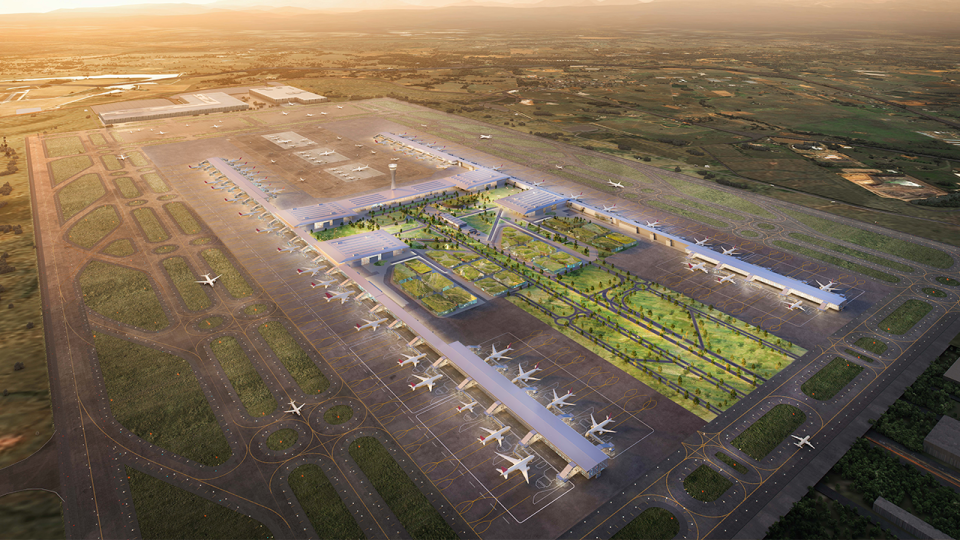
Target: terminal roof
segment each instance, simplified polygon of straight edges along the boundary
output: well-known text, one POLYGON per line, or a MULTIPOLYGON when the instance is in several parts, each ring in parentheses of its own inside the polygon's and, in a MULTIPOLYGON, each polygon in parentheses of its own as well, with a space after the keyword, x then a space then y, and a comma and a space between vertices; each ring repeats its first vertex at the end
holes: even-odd
POLYGON ((551 206, 564 203, 569 199, 569 197, 543 189, 535 188, 529 189, 517 194, 502 198, 496 201, 497 204, 522 215, 527 215, 551 206))
POLYGON ((317 246, 331 261, 338 265, 381 254, 409 248, 405 243, 386 231, 377 230, 357 234, 337 239, 321 242, 317 246))

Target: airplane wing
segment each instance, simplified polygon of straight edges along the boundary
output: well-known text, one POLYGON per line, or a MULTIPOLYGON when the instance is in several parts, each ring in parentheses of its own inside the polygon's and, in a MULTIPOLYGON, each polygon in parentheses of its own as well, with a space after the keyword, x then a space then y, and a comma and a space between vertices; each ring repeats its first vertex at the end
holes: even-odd
POLYGON ((521 459, 513 458, 509 456, 501 454, 497 452, 496 453, 497 455, 511 462, 512 465, 516 465, 522 461, 521 459))
POLYGON ((481 427, 481 429, 487 432, 489 436, 490 435, 491 435, 497 431, 486 428, 481 427))
POLYGON ((529 484, 529 473, 528 468, 525 467, 520 469, 521 473, 522 472, 526 482, 527 483, 529 484))

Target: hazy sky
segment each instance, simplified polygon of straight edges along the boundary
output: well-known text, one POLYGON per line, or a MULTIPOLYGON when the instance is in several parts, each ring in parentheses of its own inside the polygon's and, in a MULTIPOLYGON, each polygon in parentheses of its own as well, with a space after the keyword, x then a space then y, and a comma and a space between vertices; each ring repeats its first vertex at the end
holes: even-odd
MULTIPOLYGON (((0 13, 24 13, 47 12, 59 9, 68 8, 108 7, 112 6, 136 4, 182 3, 199 4, 208 4, 214 0, 34 0, 30 2, 24 2, 16 0, 0 0, 0 13)), ((267 0, 265 4, 272 3, 267 0)))

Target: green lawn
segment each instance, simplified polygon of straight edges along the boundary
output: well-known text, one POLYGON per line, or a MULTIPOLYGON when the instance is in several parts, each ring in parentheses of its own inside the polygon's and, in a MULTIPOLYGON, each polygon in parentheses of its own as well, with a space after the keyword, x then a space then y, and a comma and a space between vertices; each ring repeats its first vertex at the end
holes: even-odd
POLYGON ((760 418, 732 441, 732 445, 759 461, 776 448, 781 442, 795 431, 806 419, 805 414, 799 409, 793 406, 784 404, 778 404, 760 418))
POLYGON ((93 133, 88 136, 91 142, 92 143, 97 146, 102 146, 107 144, 107 142, 103 135, 99 133, 93 133))
POLYGON ((315 464, 305 464, 294 469, 288 477, 288 483, 319 538, 343 540, 363 540, 365 536, 334 487, 319 466, 315 464))
POLYGON ((899 277, 862 265, 855 263, 796 244, 779 240, 777 240, 772 243, 782 249, 796 253, 809 258, 818 260, 871 277, 884 281, 892 283, 898 283, 901 279, 899 277))
POLYGON ((298 441, 298 434, 296 430, 290 429, 280 429, 270 434, 267 439, 266 444, 272 450, 277 451, 281 451, 291 447, 298 441))
POLYGON ((750 471, 743 465, 730 456, 722 452, 718 452, 714 455, 724 463, 732 468, 737 472, 741 474, 745 474, 750 471))
POLYGON ((932 310, 932 306, 928 303, 913 299, 910 299, 905 302, 877 325, 880 329, 895 335, 901 335, 907 332, 926 315, 932 310))
POLYGON ((69 230, 68 239, 75 244, 84 248, 91 248, 112 232, 119 226, 120 218, 115 208, 108 205, 96 208, 77 221, 69 230))
POLYGON ((711 502, 717 499, 734 484, 726 478, 709 466, 705 464, 700 466, 688 475, 684 480, 684 488, 691 497, 704 502, 711 502))
POLYGON ((167 273, 173 282, 186 306, 191 311, 199 311, 209 308, 212 304, 211 300, 201 284, 197 283, 198 278, 194 273, 187 262, 183 257, 172 257, 161 261, 167 273))
POLYGON ((253 304, 245 307, 243 311, 245 315, 253 317, 257 317, 264 316, 271 311, 271 306, 267 304, 261 304, 253 304))
POLYGON ((759 206, 742 197, 716 189, 705 186, 693 181, 685 181, 664 175, 664 179, 686 196, 697 198, 706 201, 740 211, 749 213, 766 218, 775 217, 759 206))
POLYGON ((336 405, 328 409, 324 414, 324 421, 332 425, 342 424, 348 421, 353 417, 354 411, 349 405, 344 405, 336 405))
POLYGON ((922 288, 922 292, 930 296, 938 298, 942 298, 948 296, 943 291, 930 287, 922 288))
POLYGON ((458 539, 456 534, 381 443, 373 437, 360 437, 350 444, 349 453, 411 537, 416 540, 458 539))
POLYGON ((94 260, 85 267, 79 277, 79 281, 85 304, 93 311, 109 319, 150 332, 157 331, 167 327, 169 323, 156 294, 145 273, 140 271, 94 260))
POLYGON ((488 211, 485 212, 462 218, 464 222, 473 227, 479 232, 483 234, 489 234, 492 229, 493 223, 496 216, 496 211, 488 211))
POLYGON ((123 167, 116 155, 101 155, 101 160, 107 170, 112 171, 121 170, 123 167))
POLYGON ((667 199, 675 203, 688 206, 702 212, 711 213, 725 219, 736 221, 741 221, 745 219, 745 217, 739 214, 709 206, 688 198, 675 196, 668 196, 667 199))
POLYGON ((127 466, 126 470, 141 537, 145 539, 199 538, 223 538, 266 539, 274 536, 270 530, 257 520, 177 487, 127 466))
POLYGON ((170 190, 169 186, 166 183, 158 174, 152 172, 141 175, 142 180, 147 183, 148 187, 155 193, 164 193, 170 190))
POLYGON ((66 539, 63 516, 62 502, 58 493, 40 490, 25 490, 7 494, 0 497, 0 529, 5 540, 34 540, 38 538, 50 540, 66 539))
POLYGON ((78 154, 83 154, 85 151, 82 143, 79 137, 71 136, 45 140, 44 143, 49 157, 55 157, 68 156, 78 154))
POLYGON ((119 239, 106 246, 101 252, 105 254, 117 257, 123 257, 131 255, 135 252, 132 242, 128 239, 119 239))
POLYGON ((648 200, 643 202, 650 206, 691 220, 698 221, 717 228, 729 228, 729 224, 723 221, 694 212, 661 202, 652 200, 648 200))
POLYGON ((941 276, 936 278, 939 283, 949 286, 953 287, 960 286, 960 281, 949 277, 941 276))
POLYGON ((474 282, 475 284, 488 294, 495 296, 507 291, 507 287, 503 285, 491 278, 485 278, 474 282))
POLYGON ((807 395, 821 401, 828 400, 833 397, 856 377, 859 373, 863 371, 863 367, 837 356, 801 386, 801 390, 807 395))
POLYGON ((610 538, 613 540, 671 540, 679 533, 679 522, 670 511, 657 507, 652 507, 645 510, 610 538))
POLYGON ((94 340, 97 357, 110 403, 110 411, 119 423, 135 435, 163 449, 208 466, 214 466, 226 462, 231 455, 231 449, 189 363, 181 357, 98 332, 94 340))
POLYGON ((853 249, 817 238, 812 236, 799 233, 790 233, 789 236, 794 239, 809 243, 819 247, 876 264, 888 267, 895 270, 909 273, 915 270, 910 266, 868 253, 853 249))
POLYGON ((106 191, 98 174, 91 173, 82 176, 66 185, 56 193, 56 198, 64 221, 68 220, 86 208, 105 195, 106 191))
POLYGON ((229 336, 215 338, 210 344, 212 351, 249 415, 255 417, 273 413, 276 409, 277 403, 236 338, 229 336))
POLYGON ((312 233, 315 238, 320 241, 325 241, 350 236, 363 232, 368 230, 353 224, 345 224, 340 226, 320 231, 316 231, 312 233))
POLYGON ((878 355, 882 355, 888 348, 887 344, 879 340, 865 336, 858 339, 854 344, 856 346, 878 355))
POLYGON ((202 320, 198 323, 197 327, 202 330, 212 330, 222 325, 225 321, 224 317, 220 316, 212 316, 202 320))
POLYGON ((258 331, 275 355, 281 362, 305 394, 309 395, 321 393, 329 387, 329 382, 319 369, 281 323, 273 321, 260 326, 258 331))
POLYGON ((50 163, 50 168, 54 186, 58 185, 93 165, 91 158, 84 155, 80 155, 56 160, 50 163))
POLYGON ((215 275, 220 275, 221 277, 218 283, 222 283, 233 298, 238 299, 248 297, 253 294, 253 290, 240 273, 225 255, 217 248, 212 248, 201 251, 201 255, 210 267, 215 275))
POLYGON ((120 177, 114 179, 114 183, 124 198, 135 198, 141 196, 141 192, 134 182, 131 177, 120 177))
POLYGON ((164 208, 167 212, 175 221, 183 233, 189 235, 198 234, 202 229, 200 225, 195 218, 193 214, 183 202, 174 202, 164 205, 164 208))
POLYGON ((137 208, 131 212, 140 226, 146 237, 148 242, 153 243, 165 241, 170 238, 169 234, 160 222, 152 208, 137 208))

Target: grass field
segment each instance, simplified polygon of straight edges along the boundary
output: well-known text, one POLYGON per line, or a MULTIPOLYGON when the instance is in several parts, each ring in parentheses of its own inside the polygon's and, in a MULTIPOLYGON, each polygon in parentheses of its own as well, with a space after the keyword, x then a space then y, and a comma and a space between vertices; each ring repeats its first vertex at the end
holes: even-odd
POLYGON ((919 263, 939 268, 949 268, 953 263, 952 257, 943 251, 871 232, 784 208, 780 209, 786 214, 814 230, 824 235, 919 263))
POLYGON ((226 320, 221 316, 212 316, 202 320, 197 325, 199 329, 204 330, 211 330, 215 329, 223 324, 226 320))
POLYGON ((170 189, 166 182, 156 173, 151 172, 141 175, 141 179, 146 182, 149 188, 155 193, 164 193, 170 190, 170 189))
POLYGON ((291 447, 298 441, 298 433, 292 429, 280 429, 270 434, 266 441, 268 448, 275 451, 281 451, 291 447))
POLYGON ((801 386, 801 390, 809 396, 822 401, 828 400, 833 397, 856 377, 859 373, 863 371, 863 367, 837 356, 801 386))
POLYGON ((102 146, 107 144, 107 142, 103 135, 99 133, 93 133, 88 136, 89 140, 90 138, 91 143, 97 146, 102 146))
POLYGON ((219 282, 223 283, 229 293, 233 298, 238 299, 248 297, 253 294, 253 290, 240 273, 225 255, 218 248, 212 248, 201 251, 201 255, 210 267, 214 274, 222 276, 219 282))
POLYGON ((664 177, 665 181, 672 185, 684 195, 693 197, 719 205, 766 218, 773 218, 774 216, 759 206, 742 197, 716 189, 711 188, 701 185, 694 181, 682 181, 666 175, 664 177))
POLYGON ((198 538, 226 538, 265 539, 274 537, 271 531, 259 521, 167 483, 128 466, 126 470, 141 537, 145 539, 198 538))
POLYGON ((231 336, 216 338, 210 342, 211 349, 216 359, 223 369, 230 383, 250 417, 255 417, 270 414, 276 410, 277 403, 260 376, 254 368, 250 360, 237 339, 231 336))
POLYGON ((960 286, 960 281, 954 279, 949 277, 941 276, 936 278, 939 283, 949 286, 953 287, 960 286))
POLYGON ((58 159, 50 163, 50 168, 54 186, 58 185, 93 165, 91 158, 84 155, 58 159))
POLYGON ((700 466, 688 475, 684 480, 684 488, 691 497, 704 502, 711 502, 717 499, 733 485, 732 482, 727 479, 708 465, 705 464, 700 466))
POLYGON ((757 227, 761 229, 768 230, 775 230, 777 226, 767 223, 757 223, 757 227))
POLYGON ((878 355, 881 355, 888 349, 887 344, 879 340, 868 337, 862 337, 853 344, 856 346, 878 355))
POLYGON ((136 151, 127 153, 128 158, 135 167, 145 167, 149 165, 149 163, 143 156, 140 152, 136 151))
POLYGON ((61 498, 55 493, 38 490, 30 490, 11 493, 0 497, 0 529, 5 540, 32 540, 40 538, 53 540, 66 538, 64 524, 61 498))
POLYGON ((98 174, 91 173, 82 176, 71 182, 57 192, 56 197, 61 213, 63 221, 67 221, 105 195, 106 191, 98 174))
POLYGON ((794 239, 809 243, 819 247, 876 264, 888 267, 895 270, 903 272, 914 272, 913 268, 907 265, 868 253, 853 249, 814 237, 800 233, 790 233, 789 236, 794 239))
POLYGON ((159 220, 152 208, 137 208, 131 212, 146 237, 148 242, 152 243, 163 242, 171 237, 159 220))
POLYGON ((271 306, 267 304, 251 304, 253 305, 246 306, 243 311, 245 315, 253 317, 266 316, 271 310, 271 306))
POLYGON ((110 171, 115 171, 119 170, 123 168, 123 166, 118 158, 114 155, 107 154, 100 156, 105 168, 110 171))
POLYGON ((638 170, 625 164, 606 158, 595 155, 583 154, 585 155, 577 154, 576 159, 586 165, 603 171, 612 174, 628 178, 642 184, 647 184, 651 183, 650 179, 638 170))
POLYGON ((113 180, 122 197, 130 199, 141 196, 141 192, 134 182, 132 178, 128 177, 120 177, 113 180))
POLYGON ((706 213, 711 213, 723 218, 735 221, 741 221, 745 219, 744 216, 729 211, 723 210, 700 203, 688 198, 673 196, 668 196, 665 198, 675 203, 684 205, 706 213))
POLYGON ((892 334, 899 335, 905 334, 908 331, 928 313, 932 310, 932 306, 928 303, 913 299, 910 299, 905 302, 877 325, 880 329, 892 334))
POLYGON ((772 451, 787 437, 803 424, 806 418, 804 413, 799 409, 793 406, 779 403, 739 435, 731 442, 734 446, 753 458, 759 461, 772 451))
POLYGON ((115 207, 107 205, 96 208, 76 222, 68 231, 68 239, 76 245, 86 248, 91 248, 117 228, 121 222, 115 207))
POLYGON ((79 137, 73 136, 71 137, 62 137, 54 139, 48 139, 44 141, 48 157, 55 157, 68 156, 78 154, 83 154, 85 151, 82 143, 79 137))
POLYGON ((745 474, 750 471, 743 465, 730 456, 722 452, 717 452, 715 455, 718 459, 735 470, 737 472, 741 474, 745 474))
POLYGON ((667 212, 693 220, 698 221, 717 228, 730 228, 726 222, 691 211, 684 209, 658 201, 649 200, 643 202, 647 205, 667 212))
POLYGON ((354 411, 349 405, 337 405, 328 409, 324 414, 324 421, 332 425, 336 425, 344 423, 348 421, 353 417, 354 411))
POLYGON ((212 466, 225 463, 231 454, 231 450, 191 368, 189 363, 181 357, 98 332, 93 340, 110 403, 110 410, 119 423, 135 435, 156 446, 202 464, 212 466))
POLYGON ((782 249, 813 259, 818 260, 877 279, 891 283, 897 283, 901 280, 899 277, 862 265, 855 263, 796 244, 779 240, 777 240, 772 243, 782 249))
POLYGON ((258 327, 258 331, 265 341, 305 394, 309 395, 321 393, 329 387, 329 382, 319 369, 297 343, 282 324, 278 322, 270 322, 258 327))
POLYGON ((168 326, 169 323, 151 283, 143 272, 95 260, 85 267, 78 278, 85 304, 93 311, 109 319, 147 331, 158 331, 168 326))
POLYGON ((657 507, 652 507, 645 510, 610 538, 613 540, 671 540, 679 533, 679 522, 670 511, 657 507))
POLYGON ((136 252, 130 239, 119 239, 106 246, 101 252, 105 254, 117 257, 123 257, 131 255, 136 252))
POLYGON ((343 540, 360 540, 366 538, 334 487, 319 466, 314 464, 305 464, 294 469, 288 477, 288 483, 319 538, 343 540))
POLYGON ((940 298, 947 297, 946 293, 938 289, 930 287, 922 288, 922 292, 923 292, 929 296, 940 298))
POLYGON ((183 233, 187 235, 197 234, 203 230, 193 214, 183 202, 174 202, 163 205, 166 211, 174 220, 183 233))
POLYGON ((372 437, 360 437, 350 444, 349 452, 351 456, 409 534, 415 540, 429 540, 458 538, 456 534, 379 441, 372 437))
POLYGON ((160 246, 152 250, 154 254, 164 254, 171 253, 180 247, 176 245, 169 244, 167 245, 160 246))
POLYGON ((189 311, 199 311, 209 308, 212 304, 211 300, 201 284, 196 282, 198 278, 194 273, 187 262, 183 257, 172 257, 162 261, 162 265, 173 282, 189 311))

